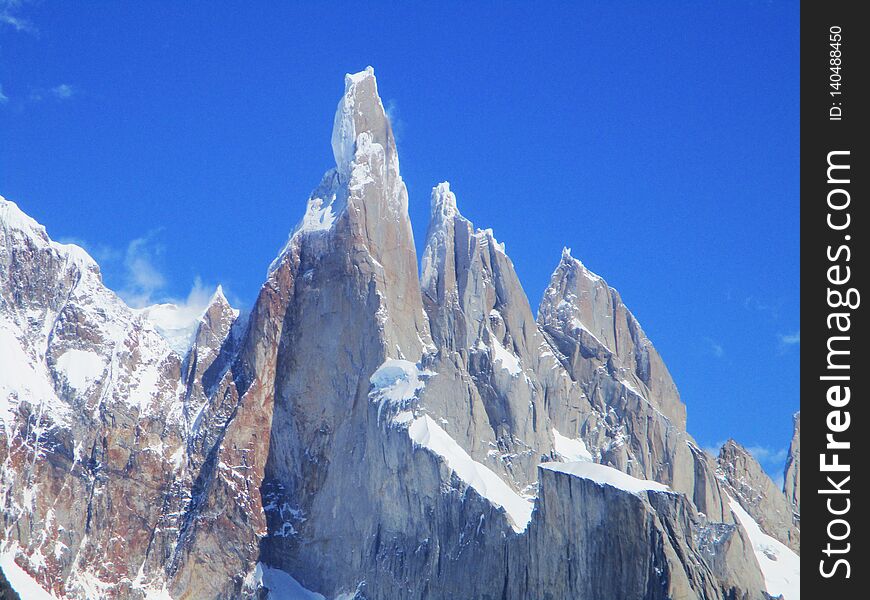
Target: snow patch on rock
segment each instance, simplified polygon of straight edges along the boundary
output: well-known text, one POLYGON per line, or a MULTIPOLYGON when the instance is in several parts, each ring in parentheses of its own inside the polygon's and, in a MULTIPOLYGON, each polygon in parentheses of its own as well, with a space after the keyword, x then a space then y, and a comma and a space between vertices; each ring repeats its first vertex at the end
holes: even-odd
POLYGON ((772 537, 764 533, 757 522, 748 514, 738 502, 729 496, 729 505, 736 518, 745 530, 752 544, 755 555, 764 579, 767 593, 774 597, 781 595, 786 600, 800 600, 800 557, 788 547, 772 537))
POLYGON ((56 361, 56 367, 63 375, 70 386, 80 392, 86 391, 103 373, 106 366, 102 358, 94 352, 75 349, 71 349, 63 353, 56 361))
POLYGON ((574 439, 562 435, 557 429, 553 428, 552 430, 554 438, 554 447, 557 454, 563 458, 566 462, 586 461, 593 462, 593 456, 588 450, 582 439, 574 439))
POLYGON ((15 562, 15 558, 18 553, 18 547, 16 543, 12 543, 8 548, 0 552, 0 567, 14 590, 15 590, 22 599, 31 600, 58 600, 57 597, 47 591, 28 573, 15 562))
POLYGON ((39 364, 29 355, 20 341, 20 333, 15 326, 4 319, 0 319, 0 422, 6 429, 7 435, 11 435, 14 413, 19 403, 26 402, 32 406, 41 408, 40 412, 62 426, 69 422, 70 408, 58 398, 53 388, 49 383, 50 378, 47 373, 38 368, 39 364))
POLYGON ((506 348, 493 337, 492 344, 493 361, 500 363, 501 367, 513 376, 519 375, 522 371, 520 359, 506 348))
POLYGON ((571 475, 577 477, 590 480, 600 485, 606 485, 634 494, 641 494, 649 491, 656 492, 671 492, 670 488, 666 485, 654 481, 635 478, 623 472, 611 467, 586 461, 563 463, 548 463, 540 464, 542 468, 571 475))
POLYGON ((409 436, 419 446, 432 452, 442 459, 459 478, 493 504, 504 509, 509 516, 513 529, 518 533, 524 531, 531 518, 533 503, 516 492, 493 471, 486 466, 476 461, 442 428, 429 415, 423 415, 412 422, 408 429, 409 436))
POLYGON ((48 236, 45 227, 21 210, 16 203, 0 196, 0 228, 8 235, 16 235, 25 237, 31 240, 37 248, 49 248, 84 270, 98 271, 98 266, 92 257, 82 248, 73 244, 64 244, 52 241, 48 236))
POLYGON ((416 397, 418 393, 425 385, 425 379, 435 373, 420 369, 416 364, 406 360, 398 359, 386 359, 370 378, 371 385, 370 398, 374 400, 384 400, 392 404, 403 405, 416 397))
POLYGON ((373 81, 376 89, 376 81, 373 68, 369 66, 363 71, 353 74, 345 74, 345 91, 340 101, 335 115, 331 143, 336 166, 343 182, 347 182, 349 180, 356 151, 358 134, 355 123, 354 114, 356 107, 356 100, 357 86, 369 78, 373 81))
POLYGON ((254 570, 248 577, 245 583, 247 588, 256 591, 267 589, 268 593, 265 600, 326 600, 323 595, 306 589, 294 578, 284 571, 258 562, 254 570))

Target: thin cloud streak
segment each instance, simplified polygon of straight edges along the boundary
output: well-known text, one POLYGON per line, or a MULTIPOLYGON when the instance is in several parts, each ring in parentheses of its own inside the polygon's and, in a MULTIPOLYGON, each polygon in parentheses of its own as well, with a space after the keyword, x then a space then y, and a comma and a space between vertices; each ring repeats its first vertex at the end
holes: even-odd
POLYGON ((16 14, 24 3, 22 0, 0 0, 0 24, 10 27, 17 32, 38 35, 39 31, 32 22, 27 19, 16 14))
POLYGON ((720 358, 724 357, 725 353, 724 347, 718 342, 711 338, 707 337, 704 338, 708 345, 710 351, 715 357, 720 358))
POLYGON ((779 336, 781 344, 788 345, 800 345, 800 331, 798 330, 797 332, 790 334, 780 334, 779 336))
POLYGON ((51 91, 54 96, 58 99, 63 100, 71 98, 77 91, 69 84, 64 83, 54 87, 51 91))

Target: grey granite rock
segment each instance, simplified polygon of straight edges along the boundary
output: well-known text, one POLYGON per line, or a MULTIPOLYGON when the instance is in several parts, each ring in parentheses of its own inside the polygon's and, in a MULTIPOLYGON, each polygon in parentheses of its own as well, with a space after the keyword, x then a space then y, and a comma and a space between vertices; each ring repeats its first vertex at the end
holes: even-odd
POLYGON ((783 490, 787 499, 793 507, 794 511, 794 517, 798 526, 800 521, 800 411, 794 415, 794 431, 792 440, 790 445, 784 473, 784 483, 783 490))

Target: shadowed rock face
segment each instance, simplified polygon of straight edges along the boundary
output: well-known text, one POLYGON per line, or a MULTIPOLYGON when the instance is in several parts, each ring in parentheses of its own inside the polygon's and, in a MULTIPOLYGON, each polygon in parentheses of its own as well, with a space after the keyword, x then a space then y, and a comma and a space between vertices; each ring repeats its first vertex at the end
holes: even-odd
POLYGON ((512 564, 512 586, 526 591, 514 597, 573 598, 762 598, 763 583, 747 549, 748 543, 739 528, 733 525, 707 523, 685 496, 668 491, 649 490, 633 492, 561 471, 557 468, 542 468, 538 509, 542 514, 530 524, 528 540, 518 540, 518 544, 530 546, 529 554, 512 564), (600 577, 589 577, 596 572, 608 575, 600 577))
MULTIPOLYGON (((305 213, 271 267, 250 314, 241 317, 218 289, 193 330, 190 348, 173 349, 141 312, 131 310, 102 285, 96 264, 80 249, 55 243, 13 204, 0 199, 0 332, 4 362, 0 366, 1 549, 59 597, 80 598, 90 589, 104 598, 141 599, 163 594, 186 599, 269 597, 262 565, 281 570, 312 591, 346 599, 531 598, 762 599, 765 585, 745 531, 734 522, 725 491, 738 494, 733 478, 717 479, 716 465, 685 432, 685 409, 664 364, 617 293, 565 252, 557 267, 536 319, 503 244, 462 217, 448 183, 435 186, 420 279, 395 142, 371 69, 347 77, 332 128, 334 162, 308 200, 305 213)), ((781 525, 768 517, 767 487, 744 506, 766 528, 781 525)), ((751 472, 746 459, 720 461, 751 472)))
POLYGON ((785 467, 783 490, 787 499, 794 509, 795 524, 799 526, 800 520, 800 411, 794 415, 794 431, 785 467))

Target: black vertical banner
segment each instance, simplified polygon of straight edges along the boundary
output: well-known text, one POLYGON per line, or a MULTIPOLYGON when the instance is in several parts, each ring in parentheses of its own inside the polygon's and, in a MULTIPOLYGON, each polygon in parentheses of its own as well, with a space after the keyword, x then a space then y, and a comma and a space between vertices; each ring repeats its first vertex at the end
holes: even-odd
POLYGON ((870 565, 865 557, 868 540, 865 526, 870 478, 865 461, 869 458, 870 422, 866 405, 870 388, 870 367, 863 349, 869 342, 866 322, 870 295, 865 297, 868 264, 865 239, 870 233, 866 206, 868 169, 866 115, 867 109, 868 39, 870 24, 858 13, 867 7, 854 1, 802 2, 801 15, 801 415, 802 438, 801 561, 802 594, 804 598, 866 598, 870 577, 870 565))

